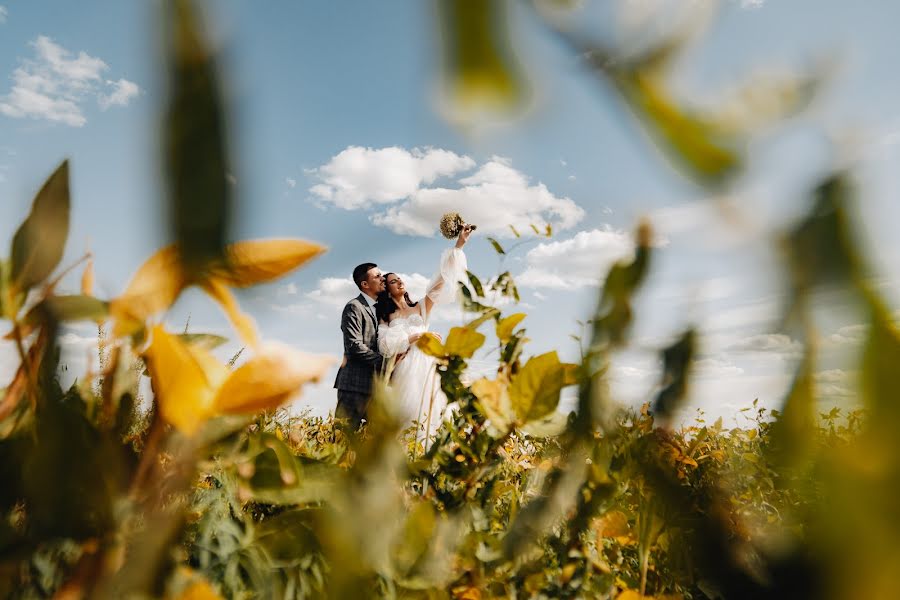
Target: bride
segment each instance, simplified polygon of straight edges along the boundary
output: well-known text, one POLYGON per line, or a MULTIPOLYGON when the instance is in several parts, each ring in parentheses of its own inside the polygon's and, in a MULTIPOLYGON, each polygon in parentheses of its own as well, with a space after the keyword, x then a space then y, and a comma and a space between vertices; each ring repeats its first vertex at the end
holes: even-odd
POLYGON ((434 358, 423 352, 415 344, 423 335, 438 335, 430 332, 429 319, 434 304, 450 302, 455 299, 459 280, 464 280, 467 267, 466 257, 462 250, 471 232, 471 227, 465 226, 460 233, 455 246, 444 251, 439 270, 426 289, 425 298, 417 302, 412 302, 401 278, 395 272, 385 275, 385 290, 379 294, 375 307, 380 323, 378 332, 380 353, 388 359, 388 372, 393 390, 398 417, 419 427, 418 439, 427 439, 440 425, 447 399, 441 388, 434 358))

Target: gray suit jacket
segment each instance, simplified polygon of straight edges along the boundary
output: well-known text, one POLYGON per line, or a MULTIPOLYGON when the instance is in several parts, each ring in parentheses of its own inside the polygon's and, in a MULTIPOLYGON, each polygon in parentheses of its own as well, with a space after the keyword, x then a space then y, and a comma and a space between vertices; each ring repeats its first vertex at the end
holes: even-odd
POLYGON ((341 320, 341 329, 343 334, 344 360, 338 371, 334 387, 339 390, 353 391, 365 394, 371 393, 374 373, 381 370, 384 364, 384 359, 378 351, 377 323, 373 314, 374 310, 370 310, 362 293, 345 305, 341 320))

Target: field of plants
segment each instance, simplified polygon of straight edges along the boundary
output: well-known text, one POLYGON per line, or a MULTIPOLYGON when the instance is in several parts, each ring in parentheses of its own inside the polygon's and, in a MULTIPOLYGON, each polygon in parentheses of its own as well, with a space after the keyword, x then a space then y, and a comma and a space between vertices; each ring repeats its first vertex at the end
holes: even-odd
MULTIPOLYGON (((611 267, 586 327, 580 363, 562 363, 555 351, 536 355, 528 350, 528 315, 515 309, 520 296, 511 273, 470 275, 460 291, 468 322, 447 332, 442 341, 425 336, 419 346, 438 360, 442 389, 458 408, 425 444, 386 410, 388 387, 378 384, 367 424, 358 434, 329 419, 291 415, 280 408, 304 386, 322 378, 331 361, 264 340, 232 291, 266 283, 300 268, 326 250, 315 242, 295 239, 230 241, 229 228, 236 201, 225 179, 228 150, 214 54, 207 49, 192 1, 165 1, 170 95, 163 125, 171 243, 148 258, 118 297, 96 298, 92 257, 61 265, 76 198, 70 198, 68 161, 53 171, 36 195, 0 264, 0 310, 21 362, 0 403, 0 597, 21 598, 520 598, 900 598, 900 516, 895 507, 900 488, 900 331, 876 286, 852 221, 855 193, 851 171, 835 171, 809 186, 807 215, 777 236, 784 253, 784 327, 799 333, 805 352, 780 410, 766 411, 750 399, 733 428, 698 413, 692 425, 675 428, 672 417, 687 397, 699 333, 689 328, 670 346, 659 349, 662 373, 654 400, 634 411, 620 405, 609 392, 609 360, 629 345, 632 325, 642 317, 632 309, 654 256, 652 222, 636 224, 634 258, 611 267), (852 296, 869 333, 857 359, 859 408, 823 408, 813 378, 817 365, 816 293, 831 285, 852 296), (164 314, 188 287, 199 288, 226 313, 244 350, 228 362, 210 352, 224 339, 167 325, 164 314), (100 344, 97 370, 83 373, 68 390, 60 386, 58 333, 70 322, 96 322, 100 344), (496 369, 473 381, 466 367, 477 351, 495 346, 496 369), (577 409, 566 415, 557 411, 562 389, 577 389, 577 409), (62 278, 81 271, 81 293, 58 293, 62 278), (144 398, 141 382, 149 378, 153 393, 144 398)), ((719 190, 742 165, 749 127, 684 107, 667 92, 664 75, 683 40, 667 39, 628 60, 612 61, 561 29, 553 34, 592 58, 596 76, 610 86, 673 165, 698 186, 719 190)), ((496 49, 493 3, 443 3, 457 101, 504 104, 518 94, 513 68, 496 49)), ((773 121, 801 108, 814 84, 801 77, 782 88, 773 121)))

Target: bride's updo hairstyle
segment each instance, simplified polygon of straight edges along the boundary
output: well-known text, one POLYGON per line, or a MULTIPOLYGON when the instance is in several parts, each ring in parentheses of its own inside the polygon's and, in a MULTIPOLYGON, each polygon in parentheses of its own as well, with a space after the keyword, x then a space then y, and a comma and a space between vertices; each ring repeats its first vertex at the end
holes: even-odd
MULTIPOLYGON (((376 316, 380 321, 389 322, 390 315, 399 308, 389 293, 387 283, 391 276, 397 274, 388 272, 384 277, 386 283, 384 291, 378 293, 375 305, 376 316)), ((408 292, 404 292, 404 299, 409 307, 415 306, 419 303, 411 301, 408 292)))

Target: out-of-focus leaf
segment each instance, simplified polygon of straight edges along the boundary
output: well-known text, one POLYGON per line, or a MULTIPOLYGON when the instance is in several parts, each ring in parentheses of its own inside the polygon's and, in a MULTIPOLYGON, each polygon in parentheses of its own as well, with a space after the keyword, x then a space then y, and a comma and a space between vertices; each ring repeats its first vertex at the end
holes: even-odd
POLYGON ((680 404, 686 396, 690 366, 695 352, 696 332, 692 329, 688 329, 675 343, 662 351, 663 367, 661 386, 662 388, 655 399, 652 410, 654 414, 664 418, 670 416, 678 409, 680 404))
POLYGON ((781 412, 772 427, 772 449, 778 463, 784 466, 796 465, 813 446, 816 426, 815 413, 815 392, 813 382, 813 349, 808 341, 806 352, 796 374, 790 390, 784 402, 781 412))
POLYGON ((298 566, 307 559, 310 554, 319 551, 320 546, 313 531, 310 527, 310 515, 308 511, 302 510, 290 510, 267 518, 255 528, 255 542, 261 545, 274 566, 284 568, 298 566))
POLYGON ((17 230, 12 240, 10 282, 16 290, 25 291, 46 279, 57 266, 63 255, 68 234, 70 205, 69 190, 69 170, 68 161, 64 161, 46 181, 35 197, 29 215, 17 230))
MULTIPOLYGON (((623 69, 606 69, 612 80, 636 115, 679 163, 687 167, 692 175, 704 181, 719 183, 734 173, 741 166, 741 158, 735 148, 735 140, 721 134, 710 120, 701 114, 680 106, 665 83, 665 73, 658 65, 669 62, 670 56, 660 56, 651 63, 640 61, 623 69)), ((665 47, 666 52, 675 52, 676 46, 670 45, 665 47)))
POLYGON ((479 278, 472 272, 467 270, 466 273, 468 279, 471 285, 477 296, 483 298, 484 296, 484 292, 483 287, 479 278))
POLYGON ((165 420, 187 435, 193 435, 213 413, 214 391, 227 375, 224 366, 216 367, 215 359, 198 359, 206 354, 192 351, 175 336, 171 335, 158 325, 153 328, 151 343, 145 353, 145 359, 151 378, 160 413, 165 420))
POLYGON ((466 327, 452 327, 444 344, 444 351, 446 355, 453 356, 458 356, 462 358, 471 358, 475 352, 484 344, 485 336, 474 329, 466 327))
POLYGON ((510 108, 522 95, 522 82, 512 57, 506 30, 505 2, 494 2, 483 0, 468 2, 438 2, 443 41, 449 92, 451 97, 460 107, 470 110, 501 110, 510 108))
POLYGON ((870 292, 868 299, 871 315, 871 321, 868 337, 863 349, 860 373, 860 386, 863 400, 871 411, 870 421, 877 430, 885 432, 895 445, 897 455, 900 455, 900 447, 897 443, 896 431, 900 424, 900 404, 897 400, 897 393, 900 388, 900 333, 897 329, 886 306, 870 292))
POLYGON ((480 303, 473 299, 471 292, 468 287, 461 283, 460 282, 459 287, 461 295, 463 309, 468 312, 472 312, 485 313, 489 311, 494 310, 493 307, 480 303))
POLYGON ((227 342, 228 338, 219 335, 206 333, 184 333, 177 336, 181 341, 188 345, 197 347, 206 351, 211 351, 227 342))
POLYGON ((87 296, 93 296, 94 280, 94 264, 93 257, 89 256, 86 263, 82 276, 80 284, 81 290, 81 294, 87 296))
POLYGON ((512 298, 517 302, 519 302, 520 298, 518 290, 510 271, 506 271, 497 276, 496 280, 491 284, 491 289, 499 292, 504 296, 512 298))
POLYGON ((524 313, 515 313, 500 320, 496 326, 496 336, 501 343, 507 343, 512 336, 514 330, 528 314, 524 313))
POLYGON ((400 573, 408 573, 428 549, 437 523, 437 516, 431 502, 427 501, 416 502, 411 510, 400 534, 393 545, 392 552, 395 565, 400 573))
POLYGON ((258 343, 258 334, 254 320, 248 315, 242 312, 233 294, 225 283, 216 278, 211 278, 202 282, 201 287, 206 293, 218 303, 242 340, 250 347, 256 347, 258 343))
POLYGON ((594 338, 606 336, 615 344, 621 343, 632 320, 631 297, 643 281, 648 269, 650 257, 651 231, 649 224, 644 222, 639 225, 637 230, 635 258, 630 262, 617 262, 610 270, 603 287, 596 316, 593 320, 594 338))
POLYGON ((285 345, 270 342, 262 346, 257 354, 231 373, 219 389, 213 402, 213 408, 216 413, 227 414, 242 414, 274 409, 299 392, 304 384, 319 381, 334 361, 329 357, 317 356, 304 353, 285 345))
POLYGON ((513 234, 516 238, 520 238, 522 236, 521 235, 518 231, 513 225, 509 225, 509 227, 513 234))
POLYGON ((820 284, 847 282, 854 272, 858 273, 861 266, 851 238, 846 207, 852 196, 851 184, 846 173, 837 173, 826 178, 815 190, 813 207, 800 224, 789 233, 786 240, 795 289, 800 293, 820 284))
POLYGON ((522 369, 513 377, 509 390, 510 399, 520 424, 543 418, 556 409, 559 401, 561 389, 567 384, 567 367, 560 362, 556 352, 552 351, 529 359, 522 369))
POLYGON ((60 296, 50 296, 31 309, 23 319, 24 323, 29 326, 37 326, 45 317, 61 322, 66 322, 87 320, 100 322, 104 320, 109 314, 109 303, 91 296, 79 295, 62 295, 60 296))
POLYGON ((446 354, 444 346, 436 337, 429 335, 423 335, 416 343, 419 349, 426 354, 438 358, 443 358, 446 354))
POLYGON ((116 320, 114 335, 118 336, 129 335, 142 328, 149 317, 168 309, 175 301, 188 282, 181 265, 178 249, 175 245, 169 245, 159 250, 144 262, 132 278, 123 294, 111 301, 110 312, 116 320))
POLYGON ((725 135, 749 135, 759 129, 806 108, 826 82, 831 70, 829 63, 819 63, 807 73, 800 74, 796 73, 788 74, 764 73, 749 77, 744 81, 716 107, 711 108, 710 119, 716 130, 725 135))
POLYGON ((541 438, 560 436, 565 430, 568 422, 568 415, 562 413, 555 410, 542 418, 529 421, 520 427, 521 431, 532 437, 541 438))
POLYGON ((495 429, 502 435, 508 431, 515 420, 516 416, 511 403, 506 383, 504 381, 482 378, 472 383, 471 390, 478 400, 478 405, 495 429))
POLYGON ((491 319, 496 318, 501 314, 500 310, 495 308, 491 308, 478 317, 474 319, 465 325, 466 328, 475 329, 479 327, 485 322, 491 319))
POLYGON ((177 596, 176 600, 222 600, 222 596, 218 594, 209 582, 204 580, 199 580, 189 585, 181 594, 177 596))
POLYGON ((230 286, 243 288, 272 281, 287 274, 323 253, 327 248, 316 243, 298 239, 240 240, 226 247, 226 269, 214 268, 214 276, 230 286))
POLYGON ((497 240, 491 237, 485 238, 490 242, 496 253, 500 255, 505 255, 506 253, 503 248, 497 240))
POLYGON ((169 10, 169 98, 164 129, 165 162, 167 169, 171 218, 175 239, 181 250, 180 257, 189 273, 195 273, 208 264, 225 259, 225 244, 232 207, 231 191, 227 182, 228 158, 224 109, 213 57, 203 38, 192 0, 173 0, 167 3, 169 10))

